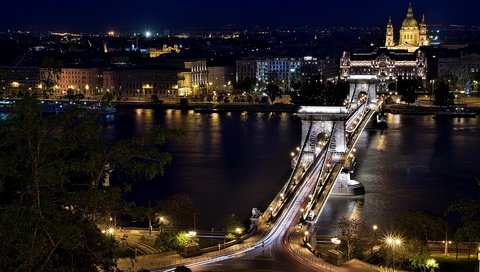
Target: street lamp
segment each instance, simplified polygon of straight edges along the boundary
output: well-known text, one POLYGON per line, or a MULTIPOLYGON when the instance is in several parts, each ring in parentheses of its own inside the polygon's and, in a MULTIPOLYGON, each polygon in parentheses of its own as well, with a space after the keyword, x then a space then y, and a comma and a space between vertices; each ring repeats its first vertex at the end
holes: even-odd
POLYGON ((389 236, 387 236, 385 241, 387 245, 391 247, 392 248, 393 262, 393 269, 395 270, 396 265, 395 260, 395 250, 396 248, 401 246, 402 242, 402 241, 399 237, 389 236))
POLYGON ((445 246, 444 249, 445 247, 444 254, 445 252, 445 257, 449 256, 448 255, 448 245, 453 243, 451 242, 453 241, 444 241, 446 240, 442 241, 442 242, 445 246))
POLYGON ((341 242, 341 240, 335 237, 330 239, 332 240, 331 241, 334 245, 335 243, 335 248, 336 250, 338 246, 341 242))
POLYGON ((428 259, 426 263, 426 268, 431 268, 431 270, 432 272, 434 268, 438 268, 438 264, 435 259, 431 258, 433 259, 428 259))
POLYGON ((377 225, 373 225, 372 230, 373 228, 373 238, 374 242, 372 246, 372 255, 374 251, 375 242, 377 241, 376 236, 376 232, 377 234, 378 227, 377 225))
POLYGON ((235 233, 239 236, 243 233, 243 229, 241 227, 237 227, 235 230, 235 233))
POLYGON ((309 232, 307 231, 305 231, 304 234, 304 242, 307 243, 308 241, 309 232))
POLYGON ((480 245, 478 248, 478 254, 479 268, 479 272, 480 272, 480 245))
POLYGON ((161 216, 160 215, 159 219, 160 233, 163 233, 163 224, 165 221, 165 217, 161 216))

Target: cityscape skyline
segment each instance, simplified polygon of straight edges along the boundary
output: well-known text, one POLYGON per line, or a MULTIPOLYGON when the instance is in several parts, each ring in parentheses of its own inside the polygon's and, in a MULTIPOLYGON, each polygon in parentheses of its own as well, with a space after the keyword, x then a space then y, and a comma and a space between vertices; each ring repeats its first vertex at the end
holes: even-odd
MULTIPOLYGON (((184 1, 183 8, 178 9, 177 3, 151 3, 145 0, 119 4, 109 0, 98 3, 91 0, 86 0, 74 9, 56 0, 47 3, 30 0, 21 3, 17 2, 8 2, 3 4, 4 10, 9 10, 8 14, 0 18, 0 29, 36 29, 56 31, 93 32, 103 32, 113 30, 122 32, 151 30, 155 32, 159 32, 166 28, 173 29, 192 27, 211 27, 230 24, 249 27, 257 25, 270 26, 298 26, 302 25, 317 26, 384 26, 389 14, 396 25, 404 18, 409 1, 369 1, 365 2, 349 1, 327 3, 323 4, 312 0, 301 0, 293 4, 285 0, 281 0, 274 3, 264 1, 260 3, 251 0, 230 2, 215 0, 200 2, 189 0, 184 1), (380 16, 363 16, 370 13, 373 9, 380 16)), ((412 1, 415 17, 421 17, 424 13, 428 24, 453 24, 476 25, 480 23, 474 13, 480 5, 474 0, 465 0, 454 2, 438 2, 431 0, 424 1, 412 1)))

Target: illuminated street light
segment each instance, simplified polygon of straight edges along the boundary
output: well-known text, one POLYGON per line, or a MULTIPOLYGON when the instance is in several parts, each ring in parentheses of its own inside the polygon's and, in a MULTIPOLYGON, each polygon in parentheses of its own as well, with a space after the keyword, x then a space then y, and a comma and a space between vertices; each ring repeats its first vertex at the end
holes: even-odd
POLYGON ((114 233, 114 229, 115 228, 111 227, 107 229, 107 233, 110 235, 113 235, 114 233))
POLYGON ((399 237, 391 236, 387 236, 385 240, 386 244, 392 248, 393 261, 393 265, 394 271, 396 266, 395 253, 396 248, 401 246, 402 242, 401 238, 399 237))
POLYGON ((190 238, 196 237, 197 234, 196 231, 190 231, 185 235, 190 238))
POLYGON ((479 268, 479 272, 480 272, 480 245, 478 248, 478 254, 479 268))
POLYGON ((333 238, 331 238, 331 242, 337 246, 341 243, 341 240, 335 237, 333 238))
POLYGON ((146 31, 145 33, 145 37, 148 38, 150 38, 152 34, 150 31, 146 31))
POLYGON ((445 245, 444 250, 445 248, 444 252, 446 258, 448 255, 448 245, 453 243, 451 242, 453 241, 444 241, 446 240, 442 241, 442 243, 445 245))
POLYGON ((236 234, 241 235, 243 231, 242 228, 238 227, 235 229, 235 233, 238 233, 236 234))
POLYGON ((159 219, 159 223, 160 233, 163 233, 163 224, 164 224, 166 220, 164 216, 160 216, 159 219))

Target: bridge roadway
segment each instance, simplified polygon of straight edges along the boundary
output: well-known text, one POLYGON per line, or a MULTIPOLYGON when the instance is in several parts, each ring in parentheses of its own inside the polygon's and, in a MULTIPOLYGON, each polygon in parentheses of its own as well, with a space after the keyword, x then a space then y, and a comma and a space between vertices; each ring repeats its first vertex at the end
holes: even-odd
MULTIPOLYGON (((324 207, 337 176, 343 168, 343 164, 335 164, 330 167, 324 168, 325 162, 328 158, 328 152, 321 152, 321 158, 305 174, 295 190, 295 194, 285 202, 273 224, 267 223, 268 210, 258 223, 257 233, 261 236, 255 235, 252 242, 243 241, 249 245, 231 253, 201 261, 185 264, 194 271, 212 271, 222 269, 244 269, 248 268, 265 269, 280 271, 296 271, 300 272, 321 271, 349 271, 336 266, 332 266, 311 254, 306 254, 306 248, 301 245, 305 228, 297 226, 302 214, 301 209, 307 206, 311 198, 309 197, 315 190, 319 176, 326 177, 314 207, 317 212, 316 220, 324 207)), ((375 111, 371 110, 367 112, 353 133, 349 136, 347 144, 350 152, 357 141, 359 136, 375 111)), ((276 201, 282 201, 277 198, 270 204, 277 206, 276 201)), ((174 271, 173 267, 162 271, 174 271)), ((324 151, 329 149, 325 147, 324 151)))

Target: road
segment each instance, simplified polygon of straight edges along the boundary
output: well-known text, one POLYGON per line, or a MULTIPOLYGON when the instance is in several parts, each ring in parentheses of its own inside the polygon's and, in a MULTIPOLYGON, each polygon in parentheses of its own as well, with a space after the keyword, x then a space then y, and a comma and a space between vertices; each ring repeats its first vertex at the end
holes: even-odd
POLYGON ((193 264, 189 266, 193 271, 206 271, 224 269, 242 269, 246 268, 267 269, 278 271, 297 271, 301 272, 320 271, 329 271, 327 270, 319 270, 319 268, 311 266, 308 262, 302 262, 302 259, 292 252, 291 244, 288 240, 291 234, 297 231, 304 231, 305 229, 300 230, 296 228, 297 223, 301 215, 300 209, 306 206, 309 200, 309 196, 313 191, 315 187, 317 178, 321 167, 321 163, 317 163, 314 168, 299 187, 297 192, 284 209, 284 211, 276 221, 267 231, 267 235, 251 246, 229 255, 211 259, 197 264, 193 264))
MULTIPOLYGON (((286 203, 279 215, 272 225, 267 226, 266 219, 269 213, 268 210, 258 225, 259 232, 267 235, 259 239, 250 246, 241 249, 230 254, 186 265, 194 271, 212 271, 226 269, 267 269, 277 271, 297 271, 301 272, 318 271, 349 271, 342 268, 331 266, 309 253, 307 249, 301 245, 302 233, 307 230, 304 228, 296 228, 303 210, 307 205, 314 191, 317 184, 318 177, 321 173, 323 166, 323 162, 329 155, 324 151, 321 159, 316 162, 312 171, 307 171, 302 182, 298 185, 296 191, 291 199, 286 203), (288 239, 296 239, 292 242, 288 239)), ((348 142, 350 149, 354 146, 359 135, 372 115, 368 115, 356 128, 361 127, 361 129, 356 129, 353 135, 348 142)), ((324 183, 327 188, 324 192, 328 193, 322 198, 319 206, 323 206, 328 197, 329 189, 334 181, 324 183)), ((277 198, 270 207, 278 205, 277 198)), ((342 168, 339 164, 339 167, 334 167, 339 172, 342 168)), ((173 269, 165 270, 166 271, 173 271, 173 269)))

